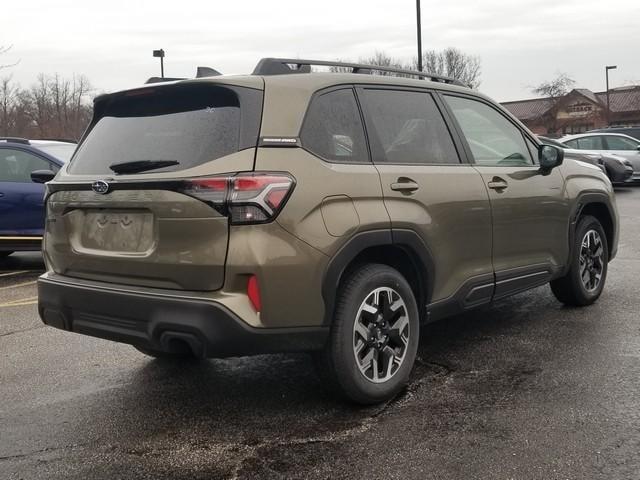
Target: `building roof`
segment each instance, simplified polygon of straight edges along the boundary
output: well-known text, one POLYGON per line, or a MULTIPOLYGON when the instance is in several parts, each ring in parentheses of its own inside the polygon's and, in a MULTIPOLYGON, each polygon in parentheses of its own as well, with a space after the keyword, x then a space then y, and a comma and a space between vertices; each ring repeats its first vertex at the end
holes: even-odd
MULTIPOLYGON (((629 112, 640 111, 640 85, 624 87, 610 90, 609 94, 610 100, 610 108, 612 112, 620 113, 629 112)), ((606 92, 599 92, 595 94, 600 100, 603 105, 606 105, 606 92)))
MULTIPOLYGON (((573 91, 580 93, 582 95, 594 103, 600 103, 600 101, 594 92, 588 89, 574 89, 573 91)), ((570 93, 566 95, 568 95, 573 92, 568 92, 570 93)))
POLYGON ((539 118, 551 108, 553 104, 550 98, 541 98, 535 99, 508 102, 504 102, 501 104, 517 118, 521 120, 533 120, 539 118))
MULTIPOLYGON (((541 98, 518 101, 503 102, 502 105, 520 120, 533 120, 539 118, 543 115, 552 107, 553 103, 550 97, 541 98)), ((640 85, 621 87, 609 90, 610 104, 611 112, 620 113, 640 111, 640 85)), ((574 89, 566 95, 576 92, 587 98, 594 103, 604 106, 606 105, 606 92, 593 92, 588 89, 574 89)))

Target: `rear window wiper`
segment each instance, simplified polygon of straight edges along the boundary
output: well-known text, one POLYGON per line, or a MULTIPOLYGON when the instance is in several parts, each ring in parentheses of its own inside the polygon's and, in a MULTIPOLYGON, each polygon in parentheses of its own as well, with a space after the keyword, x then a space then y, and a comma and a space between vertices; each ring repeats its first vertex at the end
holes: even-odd
POLYGON ((136 161, 132 161, 120 163, 116 163, 109 166, 112 171, 118 174, 127 174, 136 173, 177 165, 181 162, 173 160, 138 160, 136 161))

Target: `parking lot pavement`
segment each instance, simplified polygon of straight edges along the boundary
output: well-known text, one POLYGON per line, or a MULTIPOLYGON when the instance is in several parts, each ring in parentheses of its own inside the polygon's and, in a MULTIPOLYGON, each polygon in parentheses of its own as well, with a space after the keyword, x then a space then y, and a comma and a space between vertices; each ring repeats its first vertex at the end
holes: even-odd
POLYGON ((640 262, 640 189, 626 188, 617 192, 621 221, 621 238, 618 258, 611 264, 606 289, 598 304, 585 309, 562 308, 546 286, 486 308, 424 327, 418 361, 407 392, 385 405, 363 409, 342 404, 323 391, 306 356, 268 356, 178 364, 150 360, 130 347, 42 327, 37 317, 35 278, 42 265, 37 255, 14 255, 0 266, 0 479, 170 478, 175 479, 259 478, 582 479, 638 478, 640 467, 640 343, 638 280, 640 262))

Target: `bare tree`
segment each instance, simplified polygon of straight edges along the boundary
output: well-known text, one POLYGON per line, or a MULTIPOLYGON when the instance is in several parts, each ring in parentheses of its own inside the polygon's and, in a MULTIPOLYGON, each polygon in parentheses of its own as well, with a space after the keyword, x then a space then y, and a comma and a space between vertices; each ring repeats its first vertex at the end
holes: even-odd
MULTIPOLYGON (((6 46, 0 45, 0 55, 7 53, 12 47, 12 45, 6 46)), ((11 64, 0 64, 0 70, 11 67, 16 65, 20 62, 18 61, 15 62, 11 64)))
POLYGON ((15 121, 14 111, 16 88, 13 84, 10 76, 0 79, 0 134, 3 136, 8 136, 11 131, 13 130, 15 121))
POLYGON ((11 77, 0 78, 0 135, 33 138, 64 138, 75 139, 79 138, 91 119, 92 110, 89 96, 93 89, 85 76, 74 76, 70 79, 64 78, 57 74, 51 75, 40 74, 36 82, 29 89, 24 89, 12 81, 11 77))
POLYGON ((555 78, 543 82, 538 85, 531 88, 532 93, 546 98, 549 107, 545 113, 548 133, 556 133, 559 126, 557 116, 560 100, 572 89, 575 84, 575 80, 565 73, 558 73, 555 78))
POLYGON ((543 82, 531 89, 533 93, 539 96, 547 97, 553 100, 555 100, 567 94, 572 89, 575 84, 575 80, 570 77, 565 73, 558 73, 554 79, 543 82))
MULTIPOLYGON (((453 47, 449 47, 441 51, 432 50, 426 51, 423 55, 423 71, 438 75, 446 76, 457 79, 473 88, 477 88, 480 84, 481 66, 481 62, 479 57, 465 53, 458 49, 453 47)), ((417 59, 414 59, 412 68, 417 70, 417 59)))

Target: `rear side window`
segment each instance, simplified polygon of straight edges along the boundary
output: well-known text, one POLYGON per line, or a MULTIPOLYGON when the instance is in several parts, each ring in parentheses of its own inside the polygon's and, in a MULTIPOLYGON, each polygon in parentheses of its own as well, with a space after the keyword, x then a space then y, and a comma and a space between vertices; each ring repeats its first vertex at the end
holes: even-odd
POLYGON ((374 162, 383 162, 405 164, 459 164, 459 158, 449 131, 435 102, 429 93, 412 91, 365 89, 364 100, 366 106, 368 130, 374 130, 377 141, 372 144, 374 162))
POLYGON ((263 92, 247 88, 213 85, 179 84, 169 86, 151 87, 109 96, 96 102, 93 122, 89 133, 82 143, 70 164, 69 171, 76 174, 96 174, 113 173, 108 166, 116 163, 165 160, 180 162, 176 165, 153 170, 154 172, 184 170, 225 156, 243 149, 257 146, 263 92))
POLYGON ((640 144, 633 140, 622 137, 610 136, 606 136, 607 148, 609 150, 636 150, 640 144))
POLYGON ((309 107, 301 133, 301 139, 303 147, 321 158, 334 162, 355 163, 369 162, 364 131, 360 114, 353 91, 351 88, 336 90, 314 97, 309 107))

